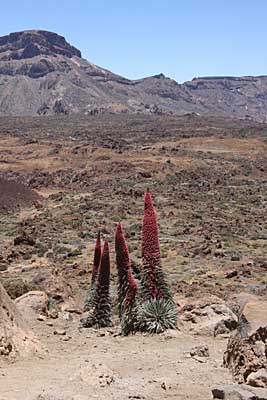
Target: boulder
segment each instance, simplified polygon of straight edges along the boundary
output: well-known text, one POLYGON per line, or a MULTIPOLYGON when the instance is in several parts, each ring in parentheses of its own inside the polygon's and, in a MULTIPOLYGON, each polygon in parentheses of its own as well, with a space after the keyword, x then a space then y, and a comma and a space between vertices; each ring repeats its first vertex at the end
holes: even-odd
POLYGON ((256 296, 250 295, 241 295, 236 300, 238 305, 236 309, 236 312, 238 319, 237 329, 232 334, 229 339, 226 351, 224 355, 224 365, 228 367, 231 371, 235 380, 239 383, 252 383, 261 382, 260 385, 266 387, 267 380, 262 374, 260 379, 258 374, 255 381, 255 375, 250 376, 254 372, 261 371, 267 368, 267 302, 256 296))
POLYGON ((12 354, 18 354, 22 355, 39 352, 41 349, 39 344, 37 340, 32 333, 24 320, 17 307, 13 302, 1 284, 0 285, 0 356, 8 356, 12 354))
POLYGON ((11 277, 9 278, 5 278, 1 279, 1 283, 8 294, 13 300, 32 290, 32 286, 28 282, 21 278, 17 277, 11 277))
POLYGON ((251 373, 248 377, 247 379, 247 383, 252 386, 257 387, 267 387, 267 370, 265 369, 261 369, 256 372, 251 373))
POLYGON ((237 322, 237 317, 227 304, 221 299, 215 296, 208 296, 204 299, 190 300, 190 303, 186 302, 182 299, 176 298, 179 305, 183 304, 179 311, 180 319, 185 330, 197 335, 201 335, 216 336, 222 334, 229 334, 232 330, 236 328, 237 322))
POLYGON ((57 303, 62 304, 66 303, 66 304, 70 305, 70 304, 74 305, 73 295, 71 286, 62 275, 56 275, 48 271, 42 271, 37 274, 33 279, 32 283, 36 285, 46 293, 50 298, 54 299, 57 303))
POLYGON ((41 291, 31 291, 21 296, 15 300, 15 304, 16 304, 20 312, 28 319, 36 319, 39 315, 40 314, 47 315, 48 311, 48 298, 47 294, 41 291))
POLYGON ((242 384, 241 385, 237 384, 231 385, 222 385, 217 387, 212 390, 213 399, 236 400, 267 400, 267 390, 260 388, 253 388, 250 386, 242 384))

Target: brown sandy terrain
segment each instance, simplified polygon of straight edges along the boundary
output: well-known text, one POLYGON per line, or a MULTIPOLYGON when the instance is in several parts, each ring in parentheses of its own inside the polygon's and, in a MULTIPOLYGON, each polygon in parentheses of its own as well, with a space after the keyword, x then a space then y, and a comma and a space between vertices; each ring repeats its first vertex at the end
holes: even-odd
POLYGON ((231 377, 228 371, 221 366, 222 355, 226 344, 226 340, 193 337, 179 332, 173 337, 168 338, 167 334, 154 337, 137 335, 132 337, 113 336, 113 328, 103 336, 94 331, 88 330, 77 331, 76 324, 67 324, 67 337, 52 334, 56 327, 46 327, 44 322, 40 322, 36 328, 40 333, 41 339, 49 349, 49 353, 40 359, 36 358, 17 362, 10 365, 0 364, 1 400, 73 399, 77 400, 98 399, 146 399, 150 400, 163 399, 210 399, 210 388, 220 383, 231 383, 231 377), (199 343, 209 346, 210 357, 197 360, 190 356, 190 350, 199 343))

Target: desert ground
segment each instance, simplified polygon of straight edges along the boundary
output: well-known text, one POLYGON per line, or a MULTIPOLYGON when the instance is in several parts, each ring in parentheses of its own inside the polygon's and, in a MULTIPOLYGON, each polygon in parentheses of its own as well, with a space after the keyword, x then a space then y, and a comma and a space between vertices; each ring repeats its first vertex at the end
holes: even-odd
POLYGON ((210 399, 212 387, 233 382, 232 373, 222 364, 230 333, 235 327, 235 317, 230 304, 240 296, 246 296, 255 302, 267 302, 267 226, 266 217, 267 125, 245 120, 201 117, 192 114, 181 117, 112 115, 77 118, 72 117, 0 118, 0 281, 12 299, 17 302, 40 346, 36 354, 0 357, 0 400, 70 400, 103 399, 210 399), (156 335, 138 334, 126 337, 121 336, 116 309, 116 269, 114 251, 114 234, 117 222, 121 222, 125 231, 132 263, 141 268, 141 234, 144 192, 149 188, 158 216, 162 260, 179 312, 178 330, 156 335), (114 307, 113 327, 99 330, 82 328, 80 322, 84 301, 90 280, 94 245, 98 229, 110 244, 112 265, 111 288, 114 307), (20 298, 29 292, 39 290, 48 296, 48 310, 34 314, 20 298), (24 184, 34 191, 25 191, 24 184))

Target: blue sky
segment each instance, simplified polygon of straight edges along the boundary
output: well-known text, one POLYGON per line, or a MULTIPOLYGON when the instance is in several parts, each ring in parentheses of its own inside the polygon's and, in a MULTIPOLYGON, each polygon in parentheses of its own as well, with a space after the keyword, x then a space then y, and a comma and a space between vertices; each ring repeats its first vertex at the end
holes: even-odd
POLYGON ((54 31, 66 37, 68 41, 80 49, 84 57, 92 62, 129 78, 139 78, 162 72, 180 82, 186 81, 198 76, 223 75, 267 75, 267 0, 151 0, 93 0, 48 0, 44 1, 32 0, 1 0, 1 15, 0 36, 16 31, 27 29, 42 29, 54 31))

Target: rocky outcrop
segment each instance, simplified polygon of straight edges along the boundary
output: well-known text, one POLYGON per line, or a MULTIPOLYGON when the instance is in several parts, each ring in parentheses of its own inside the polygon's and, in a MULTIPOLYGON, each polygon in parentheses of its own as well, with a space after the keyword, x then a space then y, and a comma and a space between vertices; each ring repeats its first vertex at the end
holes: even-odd
POLYGON ((17 354, 24 355, 30 353, 34 353, 40 350, 40 347, 38 342, 31 332, 15 304, 14 304, 1 284, 0 285, 0 356, 8 356, 12 354, 16 355, 17 354))
POLYGON ((74 300, 71 286, 62 275, 55 275, 50 272, 43 271, 38 273, 33 279, 33 283, 39 287, 52 299, 63 307, 69 305, 73 306, 75 304, 74 300))
POLYGON ((253 388, 250 386, 242 384, 243 385, 234 384, 236 385, 222 385, 212 389, 213 399, 234 400, 267 400, 267 390, 265 389, 257 388, 253 388))
POLYGON ((259 299, 255 296, 248 296, 250 297, 239 298, 238 322, 237 329, 231 336, 228 342, 227 349, 224 355, 224 365, 228 367, 231 371, 235 380, 239 383, 249 383, 254 382, 254 386, 260 386, 267 387, 266 371, 267 367, 267 302, 259 299), (259 377, 259 371, 261 371, 261 377, 259 377))
POLYGON ((15 300, 15 303, 19 310, 27 320, 36 319, 40 314, 43 315, 47 315, 48 313, 48 304, 49 300, 47 294, 41 291, 31 291, 27 293, 26 293, 15 300))
POLYGON ((42 55, 60 55, 71 58, 72 56, 81 57, 81 52, 66 41, 64 37, 52 32, 37 30, 31 30, 27 31, 17 32, 1 37, 0 38, 0 61, 27 59, 42 55))
POLYGON ((188 299, 176 297, 176 302, 182 306, 179 308, 180 322, 182 324, 183 330, 195 335, 206 335, 211 336, 228 335, 237 327, 237 320, 236 316, 226 303, 216 296, 207 295, 205 299, 195 300, 188 298, 188 299))

